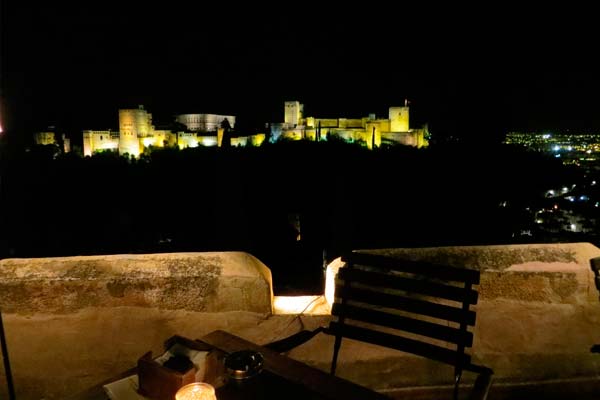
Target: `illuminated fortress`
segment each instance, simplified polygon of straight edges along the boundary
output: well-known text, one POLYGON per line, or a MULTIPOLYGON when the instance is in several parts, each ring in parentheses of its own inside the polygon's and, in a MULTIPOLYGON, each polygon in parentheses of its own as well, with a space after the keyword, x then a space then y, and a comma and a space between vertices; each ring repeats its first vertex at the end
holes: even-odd
MULTIPOLYGON (((119 130, 87 130, 83 131, 83 156, 89 156, 99 151, 118 151, 119 154, 137 157, 149 147, 176 147, 182 148, 202 146, 221 146, 227 130, 235 128, 235 116, 211 114, 183 114, 175 116, 176 129, 156 129, 152 120, 152 114, 140 106, 136 109, 119 109, 119 130)), ((428 145, 428 135, 427 128, 411 129, 409 125, 409 108, 407 103, 401 107, 390 107, 387 119, 376 118, 374 114, 359 119, 303 117, 303 104, 297 101, 286 101, 284 105, 284 122, 267 124, 267 128, 271 143, 280 140, 305 140, 320 141, 335 137, 348 142, 358 142, 369 148, 379 147, 383 144, 400 144, 420 148, 428 145)), ((230 146, 260 146, 266 138, 265 132, 251 135, 227 137, 230 146)))
POLYGON ((378 119, 374 114, 358 119, 336 118, 326 118, 304 117, 303 113, 304 105, 296 101, 285 101, 284 122, 271 124, 271 136, 274 141, 280 138, 292 140, 306 139, 311 140, 324 140, 333 136, 349 142, 361 142, 369 148, 379 147, 383 144, 400 144, 419 148, 428 146, 428 139, 429 133, 426 126, 419 129, 410 129, 409 124, 409 109, 407 100, 403 107, 389 107, 388 119, 378 119))

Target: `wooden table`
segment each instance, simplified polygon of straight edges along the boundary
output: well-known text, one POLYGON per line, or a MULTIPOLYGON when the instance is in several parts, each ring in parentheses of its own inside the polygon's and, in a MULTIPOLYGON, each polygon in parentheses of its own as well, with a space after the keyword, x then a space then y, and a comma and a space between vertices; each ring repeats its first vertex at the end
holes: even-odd
MULTIPOLYGON (((334 376, 295 360, 221 330, 210 333, 199 340, 226 354, 242 350, 252 350, 260 352, 264 358, 264 368, 261 374, 242 386, 230 384, 217 388, 216 392, 218 400, 258 399, 282 399, 287 400, 314 399, 381 400, 390 398, 351 382, 334 376)), ((130 375, 135 374, 135 368, 121 374, 78 395, 70 400, 107 400, 108 398, 104 392, 102 385, 130 375)))

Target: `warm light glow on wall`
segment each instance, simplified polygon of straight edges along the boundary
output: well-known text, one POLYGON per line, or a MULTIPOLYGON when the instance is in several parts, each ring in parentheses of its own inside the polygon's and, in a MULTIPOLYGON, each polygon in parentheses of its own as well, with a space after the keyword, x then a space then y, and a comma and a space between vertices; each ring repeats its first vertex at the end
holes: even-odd
POLYGON ((230 139, 230 143, 232 147, 245 146, 247 145, 248 141, 248 137, 238 137, 236 138, 232 138, 230 139))
POLYGON ((218 128, 217 131, 217 144, 219 148, 220 146, 221 148, 224 135, 224 129, 222 128, 218 128))
POLYGON ((409 107, 389 107, 389 113, 390 127, 392 132, 409 132, 409 107))
POLYGON ((311 305, 316 301, 319 296, 274 296, 273 305, 274 312, 277 314, 298 314, 307 312, 311 305))
POLYGON ((180 133, 180 135, 178 141, 178 145, 180 149, 188 148, 189 147, 191 148, 198 147, 198 140, 196 136, 196 134, 186 134, 180 133))
POLYGON ((42 145, 46 145, 57 144, 56 141, 54 132, 37 132, 34 136, 34 140, 36 144, 42 145))
POLYGON ((156 139, 152 137, 146 137, 148 138, 143 138, 142 141, 144 147, 148 147, 152 145, 155 145, 156 139))
POLYGON ((305 138, 308 140, 315 141, 317 140, 316 129, 306 129, 305 132, 305 138))
POLYGON ((217 137, 211 136, 209 137, 203 137, 201 140, 201 144, 204 146, 209 147, 216 146, 217 144, 217 137))
POLYGON ((118 144, 113 142, 107 142, 109 143, 105 143, 99 146, 97 146, 96 150, 115 150, 118 148, 118 144))
POLYGON ((299 129, 292 129, 288 130, 285 130, 282 134, 283 137, 288 140, 300 140, 303 138, 303 134, 301 130, 299 129))
POLYGON ((251 144, 254 146, 261 146, 264 141, 265 141, 266 137, 267 136, 263 133, 259 133, 251 136, 251 144))
POLYGON ((325 297, 327 302, 330 306, 333 305, 335 296, 335 282, 339 269, 345 265, 341 260, 341 258, 337 258, 328 265, 326 269, 325 288, 325 297))

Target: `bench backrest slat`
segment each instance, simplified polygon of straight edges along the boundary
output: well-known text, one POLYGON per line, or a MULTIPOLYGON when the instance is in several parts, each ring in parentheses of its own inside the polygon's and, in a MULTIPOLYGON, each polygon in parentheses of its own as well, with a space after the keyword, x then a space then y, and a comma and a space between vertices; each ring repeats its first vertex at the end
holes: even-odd
POLYGON ((467 331, 461 331, 460 329, 412 318, 406 316, 398 315, 352 305, 342 305, 338 303, 334 303, 332 311, 333 316, 342 313, 348 319, 356 320, 392 328, 441 340, 457 344, 462 344, 468 347, 472 346, 473 337, 472 333, 467 331))
POLYGON ((333 334, 341 334, 341 336, 365 342, 383 346, 415 354, 452 365, 458 361, 463 365, 470 362, 470 356, 466 354, 458 354, 454 351, 450 349, 419 341, 378 331, 366 329, 361 327, 345 324, 340 324, 337 322, 331 322, 330 329, 333 334))
MULTIPOLYGON (((372 305, 401 310, 417 314, 421 314, 440 319, 459 323, 464 321, 471 326, 475 324, 476 317, 476 313, 471 310, 465 312, 459 308, 433 302, 393 294, 378 292, 361 288, 338 286, 336 289, 336 297, 343 298, 348 300, 372 305)), ((340 315, 339 313, 334 315, 340 315)))
POLYGON ((480 274, 477 270, 434 264, 426 262, 396 259, 391 257, 365 253, 350 253, 352 254, 341 258, 345 262, 350 262, 355 265, 366 265, 385 270, 393 270, 416 273, 422 275, 447 281, 469 282, 472 284, 479 284, 480 274))
POLYGON ((385 273, 355 269, 342 268, 338 274, 338 278, 344 280, 348 280, 366 285, 405 291, 447 299, 460 302, 466 301, 470 304, 476 304, 478 299, 478 292, 472 289, 467 290, 463 287, 453 286, 430 281, 420 280, 411 277, 409 278, 402 276, 392 275, 385 273))

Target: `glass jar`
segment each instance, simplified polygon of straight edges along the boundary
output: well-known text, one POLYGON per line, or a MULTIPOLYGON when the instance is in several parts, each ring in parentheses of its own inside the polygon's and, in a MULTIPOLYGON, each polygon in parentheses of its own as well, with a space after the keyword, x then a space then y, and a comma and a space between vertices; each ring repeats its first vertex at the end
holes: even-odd
POLYGON ((224 360, 224 364, 226 375, 224 391, 228 392, 235 393, 235 398, 252 399, 260 399, 265 398, 265 382, 262 382, 261 375, 263 368, 264 358, 259 352, 248 350, 244 350, 228 354, 224 360))

